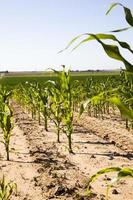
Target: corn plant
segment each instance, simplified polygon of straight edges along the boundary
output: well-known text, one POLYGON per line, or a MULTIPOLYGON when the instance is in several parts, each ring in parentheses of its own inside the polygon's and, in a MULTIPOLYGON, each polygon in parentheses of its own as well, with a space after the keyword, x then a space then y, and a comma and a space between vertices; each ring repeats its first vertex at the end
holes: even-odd
POLYGON ((62 97, 64 102, 63 103, 63 122, 65 126, 64 127, 64 132, 65 132, 68 139, 68 145, 69 153, 70 153, 74 152, 72 150, 72 141, 73 125, 73 115, 72 98, 72 94, 70 78, 70 70, 69 70, 66 72, 64 68, 61 74, 61 83, 62 89, 61 87, 62 97))
POLYGON ((13 112, 9 105, 9 97, 10 97, 12 93, 8 91, 7 92, 5 88, 3 88, 3 91, 1 88, 0 99, 0 126, 3 132, 3 141, 0 141, 4 144, 7 156, 6 156, 8 161, 9 159, 9 150, 10 140, 11 132, 13 128, 12 118, 13 116, 13 112))
MULTIPOLYGON (((109 57, 122 62, 124 65, 126 69, 126 76, 128 76, 130 71, 131 74, 133 71, 133 64, 125 59, 125 57, 121 54, 118 46, 116 45, 112 45, 104 43, 103 40, 109 40, 114 41, 122 48, 128 50, 131 55, 133 55, 133 51, 129 44, 126 42, 118 40, 113 34, 108 34, 102 33, 94 34, 90 33, 87 33, 79 35, 70 41, 70 42, 65 49, 65 50, 69 48, 72 45, 76 43, 74 42, 84 37, 86 38, 82 40, 72 49, 74 50, 80 46, 81 44, 95 40, 101 45, 106 53, 109 57)), ((112 104, 116 105, 122 114, 122 115, 127 116, 126 119, 127 120, 128 118, 133 119, 133 113, 132 115, 133 110, 132 105, 132 96, 128 97, 123 103, 123 97, 122 99, 120 94, 119 96, 114 96, 110 98, 109 98, 107 102, 111 102, 112 104)), ((123 8, 124 10, 126 22, 128 23, 129 27, 112 31, 113 32, 118 32, 125 31, 129 29, 133 28, 133 16, 131 10, 128 8, 119 3, 113 3, 109 9, 106 14, 109 14, 111 10, 117 6, 119 6, 123 8)), ((95 106, 97 112, 97 103, 95 106)), ((90 103, 90 99, 89 98, 88 103, 90 103)), ((126 94, 125 97, 127 97, 126 94)), ((95 97, 96 98, 99 96, 95 97)))
POLYGON ((107 173, 112 172, 116 172, 116 176, 112 179, 110 184, 107 184, 106 189, 106 200, 109 200, 109 193, 110 189, 114 184, 115 183, 119 182, 122 178, 126 178, 130 177, 133 178, 133 169, 129 168, 112 167, 111 167, 109 168, 107 168, 99 170, 97 173, 90 177, 89 181, 87 185, 87 191, 86 191, 88 196, 90 196, 91 192, 92 194, 91 184, 96 181, 98 177, 107 173))
MULTIPOLYGON (((133 110, 133 82, 132 77, 128 76, 127 77, 125 72, 122 72, 120 78, 120 79, 122 83, 120 87, 119 88, 118 93, 119 91, 119 96, 121 100, 126 106, 128 109, 129 110, 133 110)), ((127 117, 126 119, 125 117, 126 124, 126 128, 129 128, 129 125, 130 127, 131 125, 130 129, 131 127, 132 129, 132 120, 127 117)))
POLYGON ((13 113, 10 107, 5 104, 1 102, 0 113, 0 126, 2 129, 3 133, 3 137, 4 141, 0 141, 4 144, 7 156, 7 160, 9 160, 9 150, 10 140, 11 132, 13 128, 12 117, 13 117, 13 113))
POLYGON ((15 192, 16 195, 17 191, 17 187, 16 183, 12 182, 8 182, 5 180, 5 176, 3 174, 3 177, 0 181, 0 200, 10 200, 10 199, 15 192))
MULTIPOLYGON (((133 51, 129 44, 126 42, 118 40, 113 34, 97 33, 99 34, 86 33, 84 34, 78 35, 78 36, 71 40, 65 49, 65 50, 67 49, 78 40, 83 37, 87 37, 86 38, 80 41, 73 49, 74 50, 80 46, 82 44, 91 41, 96 40, 103 48, 105 52, 109 57, 122 62, 124 65, 127 71, 132 72, 133 72, 133 64, 126 60, 123 55, 121 55, 119 48, 117 45, 112 45, 104 43, 103 40, 109 40, 117 42, 120 47, 129 51, 129 53, 133 54, 133 51)), ((113 3, 109 9, 106 14, 109 14, 111 10, 117 6, 119 6, 123 8, 124 10, 126 22, 128 23, 129 27, 111 31, 112 32, 119 32, 127 30, 133 28, 133 16, 131 10, 128 8, 119 3, 113 3)))
POLYGON ((81 82, 78 80, 76 80, 72 82, 71 90, 72 96, 73 111, 77 112, 79 111, 80 103, 81 102, 84 100, 85 100, 86 96, 85 85, 81 82))
POLYGON ((33 98, 33 92, 31 86, 32 85, 28 82, 24 83, 26 84, 20 84, 16 89, 15 87, 14 94, 14 99, 18 101, 16 102, 20 102, 18 103, 20 104, 24 107, 27 112, 28 110, 28 113, 31 113, 33 119, 35 117, 36 113, 36 109, 35 100, 33 98))
POLYGON ((38 94, 40 101, 40 111, 43 117, 44 121, 44 126, 46 131, 48 131, 48 124, 49 114, 50 116, 49 111, 50 113, 49 108, 49 91, 47 87, 46 88, 46 84, 42 86, 39 86, 38 89, 38 94))
POLYGON ((68 141, 68 149, 71 154, 72 152, 72 142, 73 124, 73 111, 72 96, 72 92, 70 76, 70 70, 66 71, 65 70, 65 66, 63 66, 63 70, 60 72, 56 71, 54 72, 58 75, 57 76, 58 85, 60 85, 60 97, 62 104, 62 122, 64 127, 63 130, 67 137, 68 141))
POLYGON ((44 122, 44 126, 46 131, 48 131, 48 127, 49 109, 48 101, 49 97, 49 93, 48 89, 46 85, 46 83, 41 85, 38 83, 37 82, 35 83, 26 82, 26 83, 17 88, 15 94, 15 99, 17 99, 20 104, 24 107, 25 107, 26 111, 31 112, 33 120, 34 119, 35 119, 37 115, 39 125, 41 121, 41 117, 43 118, 44 122), (19 91, 19 96, 18 94, 19 91))
POLYGON ((9 104, 9 100, 12 94, 12 90, 9 89, 3 85, 0 85, 0 95, 1 101, 7 104, 9 104))
POLYGON ((60 140, 60 133, 62 129, 62 125, 63 111, 64 107, 63 109, 63 99, 60 97, 62 97, 61 92, 61 85, 57 82, 52 81, 48 81, 49 85, 49 92, 50 96, 49 94, 50 101, 49 106, 50 104, 50 118, 53 122, 55 126, 57 134, 57 141, 59 144, 60 140))
POLYGON ((42 118, 43 116, 45 130, 48 131, 48 125, 49 109, 48 102, 49 96, 48 87, 47 89, 46 84, 42 85, 38 85, 40 84, 38 83, 31 84, 30 82, 30 88, 32 100, 33 105, 35 110, 37 110, 34 112, 37 112, 38 116, 38 121, 40 125, 41 115, 39 114, 42 114, 42 118))

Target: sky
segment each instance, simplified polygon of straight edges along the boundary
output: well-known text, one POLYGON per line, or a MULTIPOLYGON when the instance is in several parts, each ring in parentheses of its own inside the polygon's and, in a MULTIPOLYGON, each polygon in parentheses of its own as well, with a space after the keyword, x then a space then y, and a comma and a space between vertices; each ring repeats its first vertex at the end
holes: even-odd
MULTIPOLYGON (((114 1, 110 0, 4 0, 0 0, 0 71, 6 70, 11 71, 24 71, 45 70, 49 68, 60 69, 62 64, 65 65, 72 70, 107 69, 117 69, 124 66, 121 62, 112 59, 106 56, 101 46, 95 41, 84 44, 71 53, 71 48, 61 53, 57 53, 61 50, 64 49, 69 42, 71 40, 76 36, 83 33, 100 33, 102 32, 107 33, 108 31, 127 26, 122 8, 119 7, 115 8, 107 17, 105 14, 110 5, 114 1)), ((115 35, 120 39, 129 42, 132 48, 133 46, 133 30, 129 30, 115 35)), ((133 0, 120 0, 121 3, 133 10, 133 0)), ((133 61, 133 56, 126 51, 121 50, 122 54, 130 61, 133 61)))

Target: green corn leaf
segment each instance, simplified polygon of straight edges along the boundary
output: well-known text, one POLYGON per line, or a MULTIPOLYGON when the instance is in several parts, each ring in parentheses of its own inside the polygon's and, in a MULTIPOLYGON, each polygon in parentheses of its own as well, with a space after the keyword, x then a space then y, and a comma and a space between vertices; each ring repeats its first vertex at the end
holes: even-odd
POLYGON ((125 16, 125 18, 127 22, 130 26, 133 26, 133 16, 131 10, 128 8, 119 3, 113 3, 110 7, 108 11, 107 10, 106 15, 110 13, 111 10, 117 6, 122 6, 124 10, 125 16))
POLYGON ((66 50, 74 43, 76 42, 74 41, 78 41, 76 40, 83 36, 83 34, 79 35, 72 39, 65 48, 65 49, 62 50, 57 53, 61 53, 66 50))
POLYGON ((128 72, 129 71, 133 71, 133 65, 126 60, 120 53, 119 48, 115 45, 110 45, 103 43, 99 38, 98 39, 96 35, 93 35, 93 36, 102 46, 108 56, 112 58, 120 61, 123 62, 128 72))
POLYGON ((86 100, 84 103, 81 104, 79 113, 78 118, 79 119, 83 113, 87 106, 91 101, 91 99, 86 100))
POLYGON ((83 102, 80 107, 79 115, 78 116, 78 121, 79 119, 83 113, 85 109, 83 102))
POLYGON ((118 3, 114 3, 112 4, 111 5, 107 12, 106 13, 107 16, 112 10, 114 8, 119 5, 122 5, 118 3))
POLYGON ((95 174, 92 176, 91 177, 89 180, 89 183, 91 183, 97 179, 100 175, 111 172, 118 172, 122 169, 119 167, 111 167, 109 168, 105 168, 101 170, 100 170, 95 174))
POLYGON ((126 7, 123 6, 125 13, 126 21, 127 21, 129 25, 133 26, 133 16, 130 9, 126 7))
POLYGON ((133 27, 128 27, 124 28, 118 29, 111 31, 109 31, 114 33, 117 32, 115 33, 120 32, 126 31, 132 28, 133 27))
POLYGON ((92 182, 94 182, 99 176, 104 174, 106 173, 113 172, 117 172, 117 174, 115 178, 113 180, 112 178, 112 182, 111 180, 112 184, 117 181, 121 179, 121 178, 128 177, 133 177, 133 169, 129 168, 112 167, 111 167, 109 168, 107 168, 99 170, 97 173, 92 176, 91 177, 89 180, 87 190, 87 192, 88 196, 91 192, 91 187, 90 187, 92 182))
MULTIPOLYGON (((85 35, 89 35, 90 36, 80 42, 77 46, 72 49, 74 50, 78 47, 83 43, 87 42, 91 40, 97 40, 102 46, 108 56, 112 58, 120 61, 123 62, 128 72, 129 71, 133 71, 133 65, 126 60, 120 53, 118 46, 114 45, 109 45, 102 42, 101 40, 110 39, 114 41, 117 41, 121 47, 126 49, 130 51, 132 54, 133 52, 133 50, 131 49, 129 44, 125 42, 119 41, 114 35, 110 34, 92 34, 86 33, 88 34, 84 34, 81 36, 85 35)), ((78 37, 76 37, 74 41, 75 41, 78 37)), ((73 43, 73 41, 71 42, 69 43, 71 44, 73 43)))
POLYGON ((85 34, 81 35, 83 36, 84 35, 89 35, 86 39, 82 40, 78 45, 73 48, 73 50, 74 50, 80 46, 82 44, 88 42, 92 40, 98 40, 96 41, 101 40, 112 40, 118 42, 118 43, 121 47, 126 49, 130 51, 132 54, 133 52, 133 51, 128 43, 121 41, 118 40, 114 35, 110 34, 101 34, 103 33, 95 34, 87 33, 85 34))
MULTIPOLYGON (((106 34, 100 33, 96 34, 86 33, 84 34, 82 34, 76 37, 72 40, 70 42, 64 50, 61 51, 63 51, 69 48, 75 41, 81 37, 85 36, 87 35, 88 37, 83 40, 72 49, 72 51, 79 47, 81 44, 88 42, 92 40, 99 40, 97 39, 102 40, 112 40, 118 42, 118 43, 121 47, 126 49, 130 51, 132 54, 133 52, 133 51, 128 43, 121 41, 118 40, 115 36, 111 34, 106 34)), ((121 30, 118 30, 112 32, 116 32, 117 31, 117 32, 121 30)))
POLYGON ((127 102, 132 103, 133 103, 133 97, 132 97, 128 99, 124 102, 129 103, 127 102))
POLYGON ((123 117, 124 116, 125 118, 132 119, 133 119, 133 110, 131 110, 126 106, 124 104, 121 100, 120 98, 116 97, 112 97, 108 99, 108 101, 116 105, 120 111, 123 117))
POLYGON ((0 199, 3 200, 9 200, 11 197, 13 193, 17 194, 17 184, 12 182, 7 182, 5 181, 5 177, 4 174, 2 180, 0 180, 0 199))
POLYGON ((119 179, 125 177, 130 176, 128 177, 133 177, 133 169, 128 168, 124 168, 120 170, 118 174, 118 177, 119 179))
POLYGON ((120 53, 119 48, 115 45, 110 45, 104 44, 103 42, 101 43, 106 53, 109 57, 117 60, 123 62, 123 64, 124 64, 126 69, 128 70, 126 71, 133 71, 133 65, 126 60, 120 53))

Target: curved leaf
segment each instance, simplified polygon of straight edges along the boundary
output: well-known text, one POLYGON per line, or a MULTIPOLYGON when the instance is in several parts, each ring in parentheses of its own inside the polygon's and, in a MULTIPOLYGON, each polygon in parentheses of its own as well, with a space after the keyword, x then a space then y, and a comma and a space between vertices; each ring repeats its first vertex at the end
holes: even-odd
POLYGON ((81 104, 79 113, 78 118, 79 119, 83 113, 87 106, 91 101, 91 99, 86 100, 84 103, 81 104))
POLYGON ((128 177, 127 176, 133 177, 133 169, 128 168, 124 168, 120 170, 118 174, 118 178, 128 177))
POLYGON ((132 28, 133 27, 125 27, 127 28, 116 29, 118 30, 109 31, 114 33, 117 32, 115 33, 119 32, 126 31, 132 28))
POLYGON ((65 48, 65 49, 62 50, 57 53, 60 53, 66 50, 78 39, 84 35, 82 34, 81 34, 77 36, 71 40, 65 48))
POLYGON ((98 38, 97 37, 96 35, 92 34, 93 37, 101 44, 105 51, 108 56, 112 58, 123 62, 128 72, 129 71, 133 71, 133 65, 130 63, 120 54, 119 49, 116 45, 108 45, 104 43, 98 38))
POLYGON ((111 172, 116 172, 121 170, 121 168, 119 167, 111 167, 109 168, 105 168, 99 171, 94 175, 90 178, 89 182, 90 182, 94 181, 97 177, 103 174, 111 172))
POLYGON ((120 111, 123 116, 130 119, 133 119, 133 110, 129 110, 129 108, 127 108, 124 104, 120 99, 121 98, 116 97, 112 97, 108 99, 108 101, 116 105, 120 111))
POLYGON ((133 65, 126 60, 120 53, 119 48, 115 45, 109 45, 102 42, 101 40, 110 40, 108 39, 118 42, 121 47, 126 49, 130 51, 132 54, 133 52, 133 50, 131 49, 129 44, 125 42, 119 41, 114 35, 110 34, 93 34, 88 33, 80 35, 79 36, 79 37, 74 38, 65 49, 66 49, 74 42, 80 37, 84 35, 88 35, 90 36, 80 42, 77 46, 72 49, 74 50, 78 47, 83 43, 93 40, 96 40, 101 44, 108 56, 112 58, 120 61, 123 62, 128 72, 129 71, 133 71, 133 65))
POLYGON ((87 34, 82 34, 82 36, 87 35, 89 35, 89 37, 88 37, 83 40, 75 47, 72 49, 74 50, 80 46, 82 44, 86 42, 90 42, 89 41, 97 39, 98 41, 98 39, 101 40, 112 40, 118 42, 121 47, 126 49, 130 51, 132 54, 133 52, 133 51, 128 43, 121 41, 118 40, 114 35, 110 34, 103 34, 101 33, 97 34, 85 33, 87 34))
POLYGON ((119 3, 115 3, 111 4, 111 5, 107 12, 106 13, 107 16, 112 10, 114 8, 119 5, 122 5, 119 3))
POLYGON ((127 22, 130 26, 133 26, 133 16, 131 10, 128 8, 119 3, 113 3, 110 7, 108 11, 107 10, 106 15, 110 13, 110 12, 114 7, 118 6, 118 5, 123 7, 125 14, 125 18, 127 22))

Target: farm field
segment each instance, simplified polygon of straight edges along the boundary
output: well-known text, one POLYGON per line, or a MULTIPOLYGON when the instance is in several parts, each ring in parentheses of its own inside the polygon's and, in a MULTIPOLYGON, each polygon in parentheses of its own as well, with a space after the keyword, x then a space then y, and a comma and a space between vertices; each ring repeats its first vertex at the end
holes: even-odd
POLYGON ((113 2, 101 1, 99 5, 96 1, 23 1, 6 2, 0 1, 1 36, 0 47, 1 56, 0 63, 0 174, 0 200, 133 200, 133 57, 133 38, 131 33, 133 26, 133 5, 130 1, 113 2), (114 16, 112 19, 110 13, 114 16))
MULTIPOLYGON (((20 83, 25 83, 26 81, 35 82, 39 82, 41 83, 48 80, 56 80, 56 75, 52 72, 48 72, 44 71, 46 72, 33 72, 24 72, 16 73, 18 72, 10 73, 10 72, 6 74, 0 79, 0 83, 2 83, 6 85, 9 85, 10 87, 14 87, 14 86, 19 84, 20 83)), ((118 71, 104 72, 100 71, 102 72, 71 72, 72 80, 75 80, 84 81, 89 78, 92 77, 93 79, 96 75, 97 79, 98 80, 103 80, 108 78, 106 77, 119 77, 120 72, 118 71)))
MULTIPOLYGON (((74 154, 69 154, 67 148, 67 143, 65 135, 61 133, 61 142, 59 145, 56 140, 55 130, 51 121, 49 124, 49 132, 48 133, 44 130, 43 121, 40 126, 36 120, 32 120, 30 116, 23 111, 22 107, 14 103, 13 103, 15 126, 12 134, 13 134, 11 141, 11 161, 5 161, 5 155, 3 154, 1 148, 1 158, 0 162, 1 172, 5 174, 8 179, 16 182, 18 186, 18 195, 13 197, 13 199, 26 199, 28 200, 33 199, 37 200, 50 199, 78 199, 75 194, 84 194, 86 185, 89 177, 97 171, 102 168, 113 166, 129 167, 133 167, 133 158, 132 154, 133 150, 133 133, 126 130, 118 120, 114 121, 110 119, 107 119, 102 122, 96 118, 82 117, 79 123, 74 123, 73 144, 73 148, 74 154)), ((122 180, 119 184, 112 188, 109 195, 111 200, 118 199, 131 200, 133 195, 132 188, 132 180, 128 179, 126 180, 122 180)), ((104 183, 100 178, 93 187, 95 195, 92 199, 104 199, 105 189, 104 183)), ((109 179, 109 175, 105 178, 109 179)), ((87 197, 83 199, 91 199, 87 197)))
MULTIPOLYGON (((1 129, 0 140, 3 141, 3 126, 8 130, 13 125, 10 135, 10 144, 9 148, 10 158, 8 162, 4 144, 0 143, 0 162, 1 176, 4 175, 7 180, 17 183, 17 194, 14 193, 11 199, 18 200, 47 200, 51 199, 74 200, 85 200, 89 199, 98 200, 107 200, 106 187, 116 175, 113 172, 104 174, 91 184, 92 193, 89 195, 87 192, 87 188, 90 177, 99 170, 112 167, 127 168, 133 168, 133 137, 132 120, 125 120, 121 115, 116 105, 105 101, 103 103, 103 93, 105 99, 111 88, 115 89, 110 95, 116 95, 117 86, 122 99, 124 100, 127 89, 131 88, 132 82, 130 78, 127 84, 122 73, 118 79, 115 77, 104 75, 104 78, 99 79, 100 76, 89 77, 87 81, 81 81, 76 77, 76 82, 69 73, 63 71, 56 75, 56 79, 46 85, 46 81, 37 79, 33 82, 27 78, 28 83, 23 83, 19 88, 15 82, 10 89, 9 82, 4 83, 7 89, 1 87, 1 93, 6 100, 4 104, 1 96, 2 105, 9 107, 7 115, 2 114, 0 119, 9 116, 8 120, 9 125, 4 124, 1 129), (82 102, 88 98, 92 99, 79 119, 80 106, 82 102), (63 84, 71 84, 70 90, 63 84), (13 89, 11 96, 9 90, 13 89), (9 111, 12 107, 13 114, 9 111), (58 127, 56 122, 60 122, 58 127), (121 94, 121 88, 124 93, 121 94), (119 85, 122 81, 123 85, 119 85), (56 83, 58 87, 55 89, 56 83), (60 131, 59 136, 57 130, 60 131), (71 94, 71 99, 68 98, 71 94)), ((132 200, 133 193, 132 188, 132 178, 126 177, 120 180, 111 187, 109 191, 109 195, 108 199, 113 200, 132 200)), ((132 90, 127 92, 132 95, 132 90)), ((0 107, 2 109, 7 107, 0 107)))

